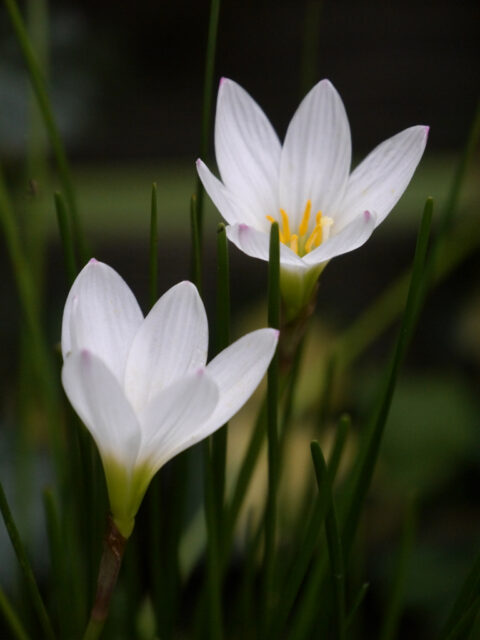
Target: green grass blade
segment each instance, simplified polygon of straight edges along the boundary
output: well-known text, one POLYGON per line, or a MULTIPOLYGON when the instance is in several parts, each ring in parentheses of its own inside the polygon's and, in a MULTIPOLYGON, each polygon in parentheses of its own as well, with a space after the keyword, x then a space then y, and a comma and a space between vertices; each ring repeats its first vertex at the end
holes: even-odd
MULTIPOLYGON (((208 155, 212 114, 213 92, 213 84, 215 69, 215 63, 218 28, 220 9, 220 0, 211 0, 205 63, 205 69, 203 93, 202 124, 200 150, 200 157, 205 161, 208 155)), ((198 210, 198 221, 200 249, 202 245, 204 189, 201 182, 197 175, 197 182, 196 195, 198 210)))
POLYGON ((418 315, 418 299, 422 289, 422 282, 433 210, 433 201, 428 199, 425 206, 416 247, 411 281, 404 314, 385 387, 381 396, 378 410, 369 428, 363 449, 359 455, 359 461, 355 472, 354 483, 347 503, 346 514, 343 520, 343 539, 346 558, 348 558, 355 534, 359 518, 367 492, 369 488, 379 451, 392 400, 397 379, 404 356, 412 335, 415 321, 418 315))
POLYGON ((191 244, 191 254, 192 258, 191 269, 191 279, 196 286, 200 294, 202 294, 202 287, 201 244, 201 236, 199 220, 199 215, 198 200, 196 195, 192 195, 190 203, 191 244))
MULTIPOLYGON (((328 483, 323 476, 323 471, 327 475, 327 470, 319 469, 322 473, 322 477, 317 477, 317 483, 319 487, 319 491, 316 497, 313 510, 306 524, 303 528, 303 534, 298 547, 299 551, 292 561, 282 592, 282 596, 273 628, 272 638, 278 637, 285 625, 306 575, 319 539, 321 530, 327 515, 330 492, 327 488, 333 486, 350 424, 350 419, 346 416, 342 416, 338 426, 337 435, 328 467, 328 483)), ((310 605, 314 600, 314 593, 317 589, 310 589, 310 596, 308 602, 305 598, 305 609, 311 609, 310 605)), ((316 564, 314 570, 315 574, 319 574, 320 578, 316 579, 315 584, 322 579, 324 566, 320 570, 316 564)), ((300 626, 294 629, 299 629, 303 627, 303 623, 299 622, 300 626)), ((298 620, 303 618, 303 613, 298 620)))
POLYGON ((344 414, 340 417, 337 429, 334 444, 328 462, 328 468, 330 481, 332 484, 337 474, 343 452, 351 426, 351 419, 349 415, 344 414))
POLYGON ((408 572, 408 567, 411 556, 416 526, 416 517, 417 505, 414 497, 408 503, 397 562, 392 582, 392 589, 391 594, 386 606, 383 620, 379 636, 379 640, 394 640, 398 635, 398 629, 404 597, 408 572))
POLYGON ((15 611, 1 587, 0 588, 0 611, 12 634, 12 640, 30 640, 30 637, 25 630, 19 617, 15 611))
POLYGON ((458 622, 464 613, 470 606, 473 601, 480 593, 480 552, 475 559, 473 564, 460 590, 445 624, 442 631, 441 638, 446 638, 458 622))
POLYGON ((29 594, 46 638, 52 640, 56 637, 37 584, 25 550, 9 507, 3 488, 0 482, 0 510, 11 542, 24 577, 29 594))
POLYGON ((324 482, 326 484, 327 498, 327 503, 330 505, 326 515, 325 524, 326 535, 334 597, 334 622, 337 640, 345 640, 346 636, 346 616, 344 563, 342 545, 335 508, 332 496, 328 470, 319 444, 316 440, 311 443, 311 451, 319 492, 324 482))
POLYGON ((76 240, 78 244, 82 264, 86 262, 89 257, 77 207, 76 197, 70 170, 62 140, 57 127, 46 88, 46 83, 19 10, 15 0, 4 0, 5 5, 26 64, 44 123, 57 164, 59 176, 72 218, 72 223, 76 240))
MULTIPOLYGON (((430 286, 436 284, 479 247, 478 221, 474 221, 472 228, 466 228, 459 243, 456 238, 452 238, 452 222, 457 209, 462 186, 468 170, 472 163, 480 136, 480 105, 477 105, 476 113, 469 131, 464 149, 456 168, 439 223, 439 229, 432 245, 426 268, 428 276, 426 280, 430 286)), ((338 350, 338 365, 344 370, 353 361, 383 332, 388 328, 402 311, 404 298, 407 292, 411 275, 410 268, 405 273, 398 277, 353 323, 342 335, 338 350)))
MULTIPOLYGON (((274 596, 274 579, 276 548, 277 507, 277 498, 279 474, 278 463, 279 456, 278 445, 278 409, 279 387, 279 365, 277 353, 275 354, 269 367, 268 372, 267 405, 267 436, 268 458, 268 483, 265 524, 265 533, 262 595, 263 599, 263 620, 264 630, 268 627, 274 596)), ((273 223, 271 227, 268 278, 268 323, 270 327, 278 329, 280 325, 280 263, 279 228, 277 223, 273 223)))
MULTIPOLYGON (((216 339, 216 349, 218 354, 230 344, 230 296, 228 243, 225 230, 225 226, 222 222, 218 227, 217 236, 217 283, 216 304, 217 308, 216 339)), ((219 528, 219 535, 221 538, 222 530, 225 491, 226 465, 228 433, 228 425, 226 424, 212 436, 212 459, 216 500, 217 521, 219 528)))
POLYGON ((346 625, 346 630, 348 631, 354 621, 356 615, 359 610, 362 603, 366 595, 370 585, 369 583, 364 583, 361 587, 355 598, 350 611, 347 618, 346 625))
POLYGON ((59 192, 56 192, 54 198, 58 224, 64 255, 66 269, 70 286, 75 279, 78 272, 75 255, 73 236, 70 227, 70 220, 67 211, 66 204, 62 196, 59 192))
POLYGON ((153 182, 151 194, 150 234, 149 257, 149 276, 150 304, 152 308, 158 298, 158 234, 157 205, 157 184, 153 182))
POLYGON ((480 595, 478 595, 467 609, 462 615, 446 638, 446 640, 468 640, 476 619, 480 611, 480 595))
POLYGON ((336 366, 336 354, 332 353, 328 358, 325 367, 325 373, 322 384, 321 396, 317 422, 317 427, 319 434, 325 427, 330 415, 331 409, 334 381, 336 366))
POLYGON ((307 0, 305 6, 304 27, 304 31, 302 43, 302 53, 300 73, 300 93, 302 99, 309 90, 318 80, 318 57, 320 37, 320 22, 322 6, 322 0, 307 0))

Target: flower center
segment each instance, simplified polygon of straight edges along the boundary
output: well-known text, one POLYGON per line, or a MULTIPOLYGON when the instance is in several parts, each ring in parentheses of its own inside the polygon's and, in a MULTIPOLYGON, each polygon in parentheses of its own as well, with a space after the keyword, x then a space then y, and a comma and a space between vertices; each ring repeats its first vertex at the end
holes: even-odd
MULTIPOLYGON (((315 224, 312 231, 309 233, 311 210, 311 200, 308 200, 298 229, 298 233, 291 233, 288 215, 284 209, 280 209, 281 218, 280 231, 279 237, 281 242, 290 247, 300 258, 319 246, 324 240, 328 239, 331 227, 333 223, 333 219, 323 215, 321 210, 317 212, 315 218, 315 224)), ((272 223, 277 221, 272 216, 268 215, 265 217, 272 223)))

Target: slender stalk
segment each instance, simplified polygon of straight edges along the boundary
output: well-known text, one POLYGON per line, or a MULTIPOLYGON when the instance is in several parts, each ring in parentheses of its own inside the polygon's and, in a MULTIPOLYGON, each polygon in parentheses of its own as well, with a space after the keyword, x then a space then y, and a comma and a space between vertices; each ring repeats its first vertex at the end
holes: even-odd
POLYGON ((151 205, 150 228, 150 242, 149 265, 149 269, 150 277, 149 281, 150 287, 150 305, 153 306, 158 298, 158 235, 157 212, 157 184, 153 182, 151 193, 151 205))
POLYGON ((107 528, 104 540, 104 547, 99 569, 96 594, 87 628, 82 640, 93 640, 99 637, 108 616, 111 598, 117 581, 124 553, 127 540, 119 532, 110 515, 108 516, 107 528))
POLYGON ((26 553, 11 512, 2 486, 0 482, 0 508, 7 531, 18 561, 25 580, 26 586, 35 609, 46 639, 51 640, 55 640, 55 634, 42 598, 26 553))
POLYGON ((461 618, 464 613, 469 607, 475 598, 480 592, 480 552, 474 560, 473 564, 456 598, 443 629, 440 638, 445 639, 461 618))
POLYGON ((72 218, 72 222, 76 240, 79 244, 81 263, 87 262, 88 254, 79 216, 78 211, 75 192, 69 166, 61 137, 56 124, 46 87, 46 82, 29 37, 22 17, 15 0, 4 0, 16 37, 22 51, 43 120, 57 164, 59 176, 72 218))
POLYGON ((302 99, 308 91, 318 79, 318 60, 320 33, 320 21, 322 5, 322 0, 307 0, 305 7, 303 44, 302 53, 300 75, 300 94, 302 99))
MULTIPOLYGON (((267 407, 268 474, 268 487, 265 524, 265 537, 263 579, 263 618, 264 629, 268 627, 274 599, 274 577, 276 546, 276 520, 278 481, 279 472, 278 467, 278 406, 279 386, 278 357, 276 353, 268 370, 267 407)), ((268 280, 268 326, 278 329, 280 322, 280 294, 279 283, 280 273, 279 250, 279 229, 277 223, 272 223, 270 238, 269 275, 268 280)))
MULTIPOLYGON (((205 64, 205 69, 203 93, 202 126, 200 149, 200 156, 205 160, 208 154, 211 125, 212 111, 213 82, 215 69, 215 61, 219 19, 220 9, 220 0, 211 0, 207 42, 205 64)), ((202 184, 197 175, 196 197, 198 209, 198 224, 200 247, 200 252, 202 247, 203 225, 203 214, 204 192, 202 184)))

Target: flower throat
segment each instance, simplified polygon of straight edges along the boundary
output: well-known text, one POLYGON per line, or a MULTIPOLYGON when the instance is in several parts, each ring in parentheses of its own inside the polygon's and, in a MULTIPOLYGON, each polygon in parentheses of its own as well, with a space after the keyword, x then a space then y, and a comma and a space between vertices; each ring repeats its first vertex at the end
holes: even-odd
MULTIPOLYGON (((280 231, 279 236, 282 243, 289 246, 300 258, 307 254, 313 249, 317 248, 322 242, 328 238, 331 225, 333 224, 333 219, 323 215, 321 211, 318 211, 315 217, 315 226, 309 235, 308 231, 312 205, 310 200, 308 200, 298 230, 298 234, 291 233, 288 215, 284 209, 280 209, 281 219, 280 231)), ((268 215, 265 217, 272 223, 277 221, 272 216, 268 215)))

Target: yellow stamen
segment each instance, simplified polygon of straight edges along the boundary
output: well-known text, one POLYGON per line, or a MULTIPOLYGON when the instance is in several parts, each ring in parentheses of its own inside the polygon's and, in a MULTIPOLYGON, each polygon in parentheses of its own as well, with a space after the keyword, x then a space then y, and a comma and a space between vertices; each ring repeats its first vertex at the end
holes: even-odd
POLYGON ((268 215, 267 214, 266 219, 272 223, 276 222, 276 221, 272 216, 268 215))
POLYGON ((311 200, 308 200, 305 208, 302 220, 299 227, 299 236, 303 236, 307 233, 308 229, 309 220, 311 211, 311 200))
POLYGON ((291 236, 290 243, 290 247, 298 256, 298 235, 294 234, 291 236))
POLYGON ((291 234, 289 224, 288 216, 286 212, 282 209, 280 209, 280 213, 282 218, 282 232, 283 238, 282 242, 287 243, 288 243, 291 237, 291 234))
POLYGON ((315 243, 315 247, 317 247, 321 244, 322 238, 322 229, 321 225, 317 225, 312 232, 309 237, 305 244, 305 253, 309 253, 315 243))

